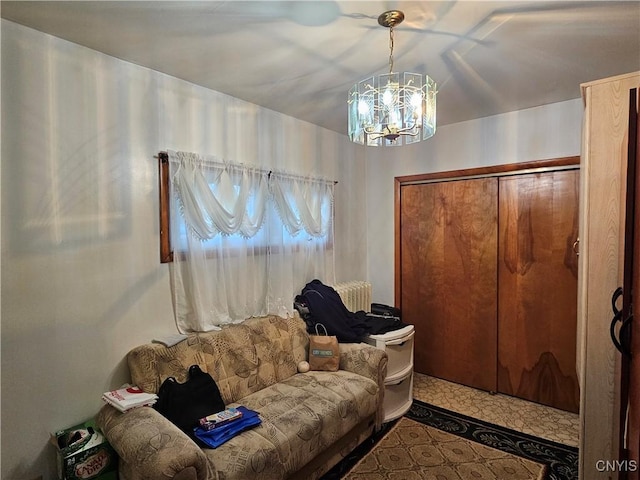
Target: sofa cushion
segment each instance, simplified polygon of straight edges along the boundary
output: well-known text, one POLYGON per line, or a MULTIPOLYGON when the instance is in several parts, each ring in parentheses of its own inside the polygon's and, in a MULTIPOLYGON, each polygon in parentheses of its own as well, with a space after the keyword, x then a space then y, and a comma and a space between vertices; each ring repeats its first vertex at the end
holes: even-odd
POLYGON ((311 372, 295 375, 243 398, 240 404, 258 412, 262 420, 261 425, 236 437, 214 450, 205 449, 205 453, 212 463, 212 467, 224 480, 259 478, 263 480, 283 478, 298 470, 361 422, 375 413, 377 407, 378 387, 375 382, 357 374, 341 370, 337 372, 311 372))

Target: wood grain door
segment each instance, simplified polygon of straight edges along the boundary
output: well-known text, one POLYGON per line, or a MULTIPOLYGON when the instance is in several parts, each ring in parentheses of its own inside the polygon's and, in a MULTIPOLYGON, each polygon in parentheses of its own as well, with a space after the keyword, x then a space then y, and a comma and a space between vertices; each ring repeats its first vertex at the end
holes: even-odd
POLYGON ((499 195, 498 347, 498 391, 576 413, 579 409, 579 390, 576 372, 577 285, 578 263, 573 247, 578 233, 579 170, 566 170, 500 178, 499 195))
POLYGON ((403 321, 415 325, 415 346, 414 371, 490 391, 496 390, 497 332, 496 318, 497 300, 496 288, 497 276, 497 204, 498 178, 481 178, 402 186, 400 195, 401 297, 403 321))

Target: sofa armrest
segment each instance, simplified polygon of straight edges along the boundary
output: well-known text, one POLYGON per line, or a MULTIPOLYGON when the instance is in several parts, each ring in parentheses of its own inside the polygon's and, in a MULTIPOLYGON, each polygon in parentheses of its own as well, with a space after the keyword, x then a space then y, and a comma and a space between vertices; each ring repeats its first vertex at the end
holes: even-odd
POLYGON ((190 479, 197 480, 214 478, 208 461, 201 448, 176 426, 152 408, 146 407, 137 408, 123 414, 110 406, 104 405, 96 417, 96 423, 118 455, 132 478, 128 476, 128 480, 143 479, 190 479))
POLYGON ((356 373, 371 379, 377 383, 379 391, 378 407, 376 414, 376 431, 382 426, 384 416, 384 404, 385 382, 387 371, 388 357, 386 351, 364 343, 340 343, 340 361, 339 368, 348 371, 356 373))

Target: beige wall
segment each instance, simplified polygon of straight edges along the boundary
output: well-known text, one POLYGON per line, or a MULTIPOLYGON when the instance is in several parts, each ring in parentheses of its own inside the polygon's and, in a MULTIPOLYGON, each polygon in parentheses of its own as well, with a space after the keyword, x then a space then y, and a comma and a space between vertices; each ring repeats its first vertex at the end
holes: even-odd
POLYGON ((222 158, 329 177, 339 181, 336 190, 336 272, 338 281, 367 278, 374 283, 374 300, 393 304, 393 180, 394 176, 580 154, 581 103, 577 100, 440 128, 434 138, 420 145, 381 149, 353 146, 346 137, 150 70, 145 69, 2 20, 2 180, 1 273, 2 437, 1 479, 30 479, 42 474, 46 480, 55 478, 53 452, 47 443, 49 432, 89 418, 101 407, 100 393, 128 380, 124 356, 131 347, 174 331, 167 266, 158 263, 157 165, 152 155, 165 148, 218 155, 222 158))
POLYGON ((153 157, 159 150, 170 149, 212 154, 225 159, 336 179, 336 273, 339 281, 366 277, 364 154, 339 134, 28 29, 2 20, 2 269, 1 273, 2 437, 1 479, 28 480, 42 474, 45 480, 55 478, 53 449, 48 444, 49 432, 76 424, 94 415, 101 406, 100 394, 129 380, 124 357, 129 348, 175 331, 167 266, 159 263, 157 162, 153 157))

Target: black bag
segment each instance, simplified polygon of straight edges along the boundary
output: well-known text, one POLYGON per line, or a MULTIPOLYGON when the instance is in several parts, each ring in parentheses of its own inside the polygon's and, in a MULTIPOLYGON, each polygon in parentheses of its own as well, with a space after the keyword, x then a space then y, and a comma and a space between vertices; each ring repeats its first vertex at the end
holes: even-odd
POLYGON ((401 318, 401 311, 396 307, 378 303, 371 303, 371 313, 378 315, 401 318))
POLYGON ((211 414, 219 412, 225 409, 225 405, 216 382, 209 374, 202 371, 198 365, 192 365, 189 369, 189 377, 187 381, 181 384, 173 377, 166 378, 159 389, 157 402, 153 405, 155 409, 186 433, 193 438, 193 428, 199 424, 197 420, 211 414))

